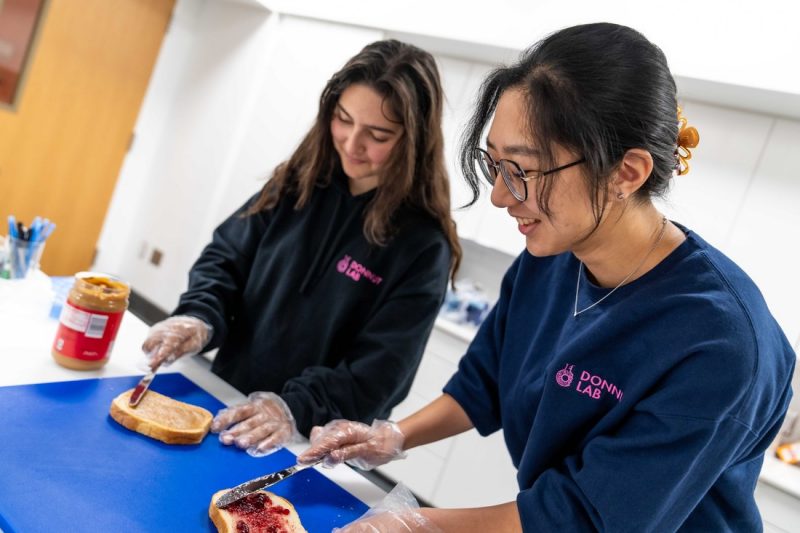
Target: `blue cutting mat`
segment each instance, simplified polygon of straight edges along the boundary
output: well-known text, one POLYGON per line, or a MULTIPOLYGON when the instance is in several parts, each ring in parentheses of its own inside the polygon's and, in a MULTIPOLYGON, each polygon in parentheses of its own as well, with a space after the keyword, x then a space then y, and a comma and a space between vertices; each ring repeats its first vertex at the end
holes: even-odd
MULTIPOLYGON (((111 400, 124 391, 134 387, 141 376, 132 376, 6 387, 0 387, 0 527, 5 533, 68 532, 216 532, 207 514, 211 496, 214 492, 295 463, 295 456, 285 449, 258 460, 235 448, 221 445, 212 433, 199 445, 167 445, 126 429, 116 423, 108 414, 111 400)), ((368 509, 365 504, 313 469, 308 469, 271 488, 294 504, 305 527, 311 532, 328 532, 353 520, 368 509)), ((224 405, 181 374, 158 374, 151 388, 176 399, 203 407, 215 414, 224 405)))

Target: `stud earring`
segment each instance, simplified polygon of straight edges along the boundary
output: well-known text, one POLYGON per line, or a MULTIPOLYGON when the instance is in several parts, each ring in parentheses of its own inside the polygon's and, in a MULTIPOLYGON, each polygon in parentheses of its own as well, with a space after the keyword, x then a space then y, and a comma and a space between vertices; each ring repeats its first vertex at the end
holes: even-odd
POLYGON ((622 192, 618 192, 616 196, 618 200, 623 200, 625 197, 624 193, 622 192))

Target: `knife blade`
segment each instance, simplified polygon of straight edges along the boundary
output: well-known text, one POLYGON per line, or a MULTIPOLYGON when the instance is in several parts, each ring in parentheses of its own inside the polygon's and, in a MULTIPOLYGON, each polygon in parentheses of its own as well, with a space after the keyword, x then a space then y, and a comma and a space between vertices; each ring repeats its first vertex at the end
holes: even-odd
POLYGON ((217 508, 224 508, 237 501, 256 491, 267 488, 303 470, 316 465, 323 461, 321 459, 317 461, 309 464, 296 464, 285 469, 256 478, 241 484, 222 494, 215 504, 217 508))
POLYGON ((160 365, 153 368, 146 374, 143 377, 136 386, 130 397, 129 402, 129 407, 136 407, 140 402, 145 393, 148 389, 155 376, 157 370, 160 365))

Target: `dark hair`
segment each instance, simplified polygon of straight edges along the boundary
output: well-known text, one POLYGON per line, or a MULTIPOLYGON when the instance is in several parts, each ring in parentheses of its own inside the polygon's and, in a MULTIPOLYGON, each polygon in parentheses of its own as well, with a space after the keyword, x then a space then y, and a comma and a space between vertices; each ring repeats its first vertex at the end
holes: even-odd
POLYGON ((318 113, 315 122, 290 158, 277 166, 249 213, 273 208, 286 193, 297 194, 295 208, 300 209, 308 202, 316 187, 328 185, 340 158, 333 146, 330 125, 335 107, 341 95, 350 85, 358 83, 368 86, 384 97, 391 115, 398 118, 405 129, 384 165, 386 170, 379 178, 379 185, 367 209, 364 222, 364 233, 368 241, 377 245, 384 245, 390 237, 393 217, 402 204, 420 208, 439 221, 451 251, 450 275, 452 280, 461 262, 462 252, 450 210, 450 189, 444 158, 444 141, 441 127, 442 121, 443 93, 437 66, 432 55, 414 46, 394 40, 384 40, 367 45, 328 81, 320 97, 318 113))
MULTIPOLYGON (((473 153, 496 107, 500 95, 507 89, 521 89, 525 96, 529 132, 543 155, 541 161, 542 170, 555 167, 553 146, 560 145, 575 152, 586 159, 584 175, 591 195, 595 219, 599 224, 607 199, 607 182, 627 150, 634 148, 646 149, 652 155, 654 166, 650 176, 634 197, 641 201, 652 197, 665 195, 675 168, 678 130, 676 87, 663 52, 640 33, 628 27, 607 23, 597 23, 570 27, 552 34, 525 51, 514 65, 495 69, 482 84, 476 109, 462 138, 460 161, 463 172, 473 192, 472 205, 480 194, 473 153)), ((538 208, 549 216, 549 197, 556 174, 543 177, 536 181, 538 208)))

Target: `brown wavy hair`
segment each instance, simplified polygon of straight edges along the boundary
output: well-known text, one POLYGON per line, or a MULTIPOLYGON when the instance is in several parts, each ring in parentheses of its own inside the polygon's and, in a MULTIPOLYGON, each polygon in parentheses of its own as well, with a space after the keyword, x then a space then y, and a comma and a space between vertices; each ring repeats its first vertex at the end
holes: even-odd
POLYGON ((385 164, 385 170, 379 177, 379 184, 364 216, 364 234, 369 243, 384 246, 392 235, 393 217, 403 204, 424 210, 439 222, 451 250, 450 276, 452 281, 461 262, 462 252, 450 210, 450 189, 444 158, 444 141, 441 126, 442 120, 443 92, 437 67, 432 55, 414 46, 395 40, 384 40, 367 45, 328 81, 320 97, 318 114, 313 125, 290 158, 277 166, 248 213, 274 208, 286 193, 297 195, 295 210, 305 206, 318 186, 327 187, 340 160, 334 147, 330 129, 333 112, 343 91, 352 84, 365 84, 383 97, 392 115, 399 118, 404 129, 385 164))

